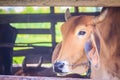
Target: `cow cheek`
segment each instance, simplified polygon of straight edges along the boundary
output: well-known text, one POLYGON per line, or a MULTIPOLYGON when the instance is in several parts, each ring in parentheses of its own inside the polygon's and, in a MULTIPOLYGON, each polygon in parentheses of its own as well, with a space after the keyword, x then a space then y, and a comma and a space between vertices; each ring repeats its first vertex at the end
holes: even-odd
POLYGON ((80 52, 79 55, 74 56, 74 58, 71 58, 75 61, 71 64, 75 65, 73 66, 72 67, 73 70, 79 69, 79 71, 84 72, 86 72, 88 70, 88 66, 86 65, 81 65, 88 62, 89 64, 89 62, 84 52, 81 54, 80 52))

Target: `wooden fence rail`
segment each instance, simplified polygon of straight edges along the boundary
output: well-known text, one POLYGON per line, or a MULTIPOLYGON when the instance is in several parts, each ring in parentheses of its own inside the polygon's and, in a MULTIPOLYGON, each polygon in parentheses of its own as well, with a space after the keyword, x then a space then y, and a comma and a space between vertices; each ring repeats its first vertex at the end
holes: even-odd
POLYGON ((120 6, 120 0, 0 0, 0 5, 3 6, 120 6))
MULTIPOLYGON (((51 13, 49 14, 0 14, 0 23, 23 23, 23 22, 25 23, 28 22, 26 23, 31 22, 61 22, 65 21, 64 17, 64 13, 51 13)), ((79 13, 72 13, 73 17, 75 15, 99 15, 99 12, 90 12, 88 13, 83 12, 79 13)))
POLYGON ((89 79, 75 78, 65 78, 51 77, 37 77, 23 76, 11 76, 1 75, 0 78, 0 80, 91 80, 93 79, 89 79))

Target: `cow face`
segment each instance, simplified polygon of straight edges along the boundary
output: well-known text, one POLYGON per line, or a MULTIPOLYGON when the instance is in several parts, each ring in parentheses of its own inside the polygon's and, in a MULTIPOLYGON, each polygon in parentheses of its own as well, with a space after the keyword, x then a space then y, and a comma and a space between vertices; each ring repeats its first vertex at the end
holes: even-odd
POLYGON ((53 64, 54 64, 53 67, 54 71, 61 74, 66 74, 70 72, 77 73, 81 74, 87 71, 89 67, 89 60, 95 68, 98 68, 99 64, 99 59, 100 43, 98 35, 98 33, 96 33, 96 29, 95 25, 97 25, 94 23, 97 23, 103 20, 104 19, 103 16, 104 16, 102 13, 102 17, 98 16, 100 17, 88 16, 84 15, 71 17, 70 13, 68 13, 68 9, 66 13, 67 15, 66 22, 62 25, 61 29, 63 40, 62 40, 60 48, 58 49, 56 59, 54 59, 53 64))
MULTIPOLYGON (((92 32, 93 25, 88 22, 94 17, 90 16, 88 20, 86 20, 87 18, 87 16, 75 16, 77 17, 72 17, 67 21, 63 24, 61 29, 63 38, 61 45, 61 50, 60 48, 59 54, 57 58, 54 63, 54 71, 58 73, 65 73, 72 72, 76 73, 77 72, 81 74, 87 71, 89 67, 89 62, 86 56, 84 46, 85 48, 85 42, 86 44, 87 40, 90 40, 90 35, 92 32), (85 22, 80 22, 83 21, 85 22), (86 23, 88 24, 83 24, 86 23), (89 26, 89 30, 88 28, 89 26)), ((92 45, 91 43, 90 45, 92 45)))

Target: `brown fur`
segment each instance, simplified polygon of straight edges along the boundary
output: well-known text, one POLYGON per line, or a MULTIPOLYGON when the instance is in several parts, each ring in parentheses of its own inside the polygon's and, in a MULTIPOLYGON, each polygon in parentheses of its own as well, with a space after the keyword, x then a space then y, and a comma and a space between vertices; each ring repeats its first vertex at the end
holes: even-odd
MULTIPOLYGON (((98 56, 100 60, 101 61, 97 64, 100 64, 100 67, 97 69, 95 69, 92 65, 92 78, 96 80, 120 80, 120 44, 120 8, 118 7, 119 8, 113 7, 115 8, 105 8, 108 9, 108 13, 105 19, 99 23, 92 24, 95 22, 92 22, 94 18, 94 16, 77 16, 71 17, 68 21, 63 24, 61 30, 63 38, 62 43, 62 45, 60 51, 57 53, 59 54, 56 59, 56 60, 60 61, 65 60, 69 62, 69 64, 73 65, 77 64, 81 64, 87 61, 89 61, 88 60, 85 54, 84 47, 86 41, 90 38, 90 34, 93 32, 96 32, 94 33, 98 34, 100 41, 100 55, 98 56), (83 38, 82 39, 80 38, 79 40, 77 33, 80 31, 78 30, 83 30, 87 31, 87 35, 83 38)), ((88 67, 89 66, 77 66, 73 68, 74 67, 70 66, 71 72, 82 73, 87 71, 88 67)))
POLYGON ((102 22, 98 24, 97 25, 99 32, 100 30, 101 37, 100 35, 101 47, 100 58, 100 62, 101 66, 99 70, 95 70, 94 68, 92 69, 93 73, 92 76, 93 74, 93 78, 106 80, 120 80, 120 61, 119 63, 120 59, 120 41, 119 43, 120 38, 119 33, 120 35, 120 8, 108 8, 108 14, 105 20, 102 22))

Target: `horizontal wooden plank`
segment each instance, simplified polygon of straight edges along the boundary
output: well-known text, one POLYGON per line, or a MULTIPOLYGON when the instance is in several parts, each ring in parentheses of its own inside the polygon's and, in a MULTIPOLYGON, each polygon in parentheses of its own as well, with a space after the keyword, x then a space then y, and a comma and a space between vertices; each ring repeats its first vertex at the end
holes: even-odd
POLYGON ((93 80, 91 79, 87 79, 73 78, 64 78, 50 77, 37 77, 23 76, 13 76, 5 75, 7 76, 3 75, 0 75, 0 80, 93 80))
MULTIPOLYGON (((0 14, 0 23, 25 23, 28 22, 26 23, 31 22, 61 22, 65 21, 64 16, 64 14, 62 13, 60 14, 0 14)), ((100 13, 98 12, 93 12, 95 13, 91 12, 93 13, 74 13, 71 15, 97 15, 100 13)))
POLYGON ((0 5, 3 6, 120 6, 120 0, 0 0, 0 5))
POLYGON ((49 29, 18 29, 18 34, 51 34, 51 30, 49 29))
POLYGON ((4 14, 2 15, 1 13, 0 18, 0 22, 3 23, 8 23, 6 22, 11 23, 15 23, 16 22, 20 23, 21 21, 21 23, 30 22, 46 22, 59 21, 64 20, 64 19, 63 15, 59 15, 49 14, 50 15, 46 14, 4 14))

